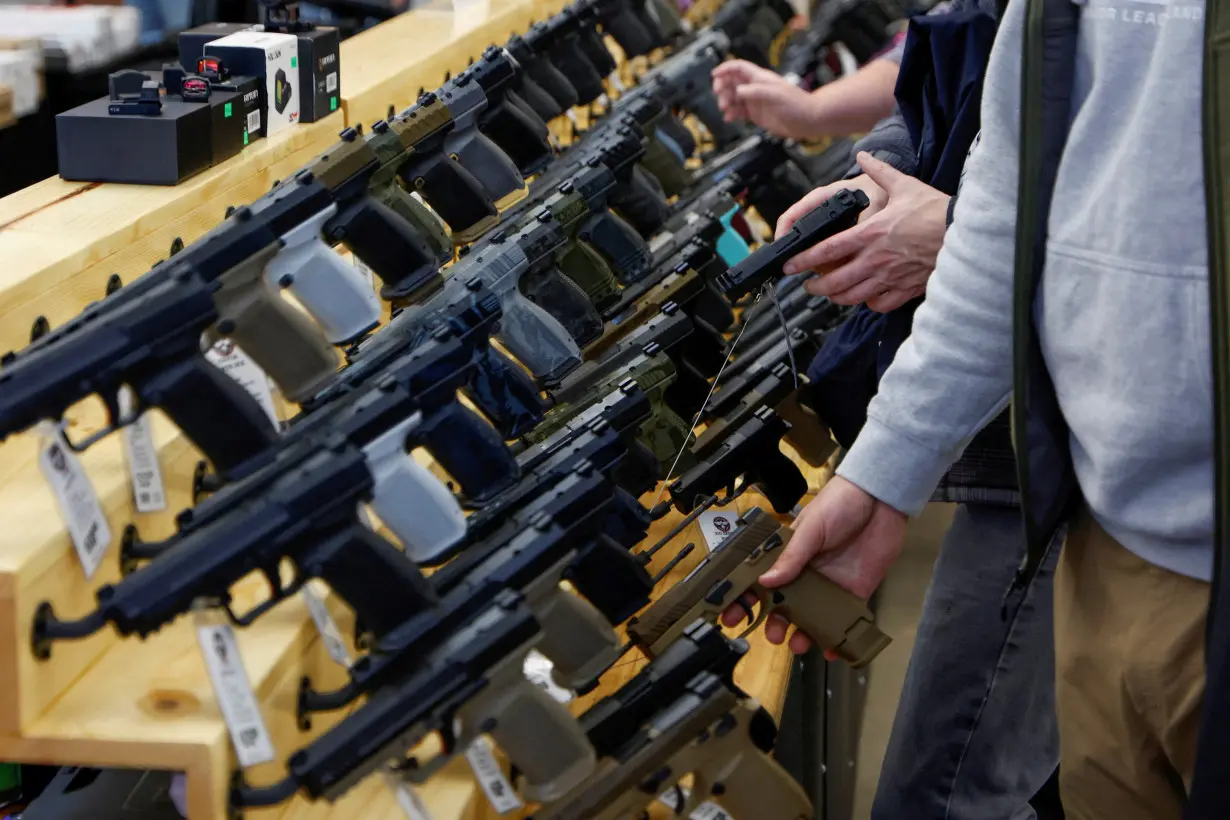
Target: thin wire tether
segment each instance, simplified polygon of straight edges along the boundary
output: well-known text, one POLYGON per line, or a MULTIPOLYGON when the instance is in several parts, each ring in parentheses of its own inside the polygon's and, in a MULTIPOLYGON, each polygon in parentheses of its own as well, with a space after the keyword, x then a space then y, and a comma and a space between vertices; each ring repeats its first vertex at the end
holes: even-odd
POLYGON ((795 389, 799 388, 798 370, 790 337, 790 328, 787 321, 779 300, 779 296, 776 287, 770 286, 771 300, 784 333, 785 337, 787 353, 795 389))
MULTIPOLYGON (((716 375, 709 391, 701 407, 695 415, 688 433, 667 474, 660 487, 651 507, 656 507, 666 489, 669 485, 680 460, 690 444, 696 428, 721 379, 723 373, 727 366, 733 358, 736 349, 747 327, 745 323, 732 343, 726 358, 716 375)), ((757 294, 753 303, 758 302, 763 290, 757 294)))

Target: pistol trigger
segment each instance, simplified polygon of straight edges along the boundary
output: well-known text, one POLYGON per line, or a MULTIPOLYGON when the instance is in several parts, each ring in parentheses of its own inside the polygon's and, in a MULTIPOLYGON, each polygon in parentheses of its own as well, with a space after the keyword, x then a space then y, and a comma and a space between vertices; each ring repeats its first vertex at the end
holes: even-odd
POLYGON ((672 787, 675 795, 675 808, 674 812, 675 816, 684 816, 684 811, 687 801, 685 797, 681 786, 677 783, 672 787))
POLYGON ((277 600, 285 597, 285 591, 280 577, 279 567, 275 565, 272 567, 265 567, 260 570, 269 583, 271 595, 271 600, 277 600))

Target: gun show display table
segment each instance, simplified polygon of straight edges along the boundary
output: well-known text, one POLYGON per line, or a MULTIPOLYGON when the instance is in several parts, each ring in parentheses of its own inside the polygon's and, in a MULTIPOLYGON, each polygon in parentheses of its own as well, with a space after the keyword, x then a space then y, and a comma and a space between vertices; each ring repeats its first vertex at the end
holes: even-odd
MULTIPOLYGON (((95 588, 118 577, 118 542, 126 523, 135 522, 146 539, 171 534, 175 512, 191 506, 192 475, 200 456, 172 424, 155 411, 150 430, 166 497, 164 510, 137 514, 121 436, 108 436, 80 456, 113 537, 94 579, 87 582, 53 497, 39 469, 39 437, 28 432, 0 443, 0 687, 7 694, 0 708, 0 761, 176 769, 188 772, 188 803, 192 820, 221 820, 232 763, 230 743, 207 680, 190 617, 144 641, 118 641, 111 630, 59 647, 48 663, 33 658, 29 639, 34 608, 40 600, 53 600, 66 612, 83 612, 93 605, 95 588)), ((445 4, 407 13, 343 43, 342 110, 315 123, 297 125, 247 147, 242 154, 175 187, 150 187, 48 180, 0 200, 0 351, 24 348, 38 319, 58 328, 103 294, 113 273, 129 282, 166 256, 174 239, 191 242, 219 223, 227 206, 250 202, 333 143, 344 127, 380 118, 413 102, 421 87, 433 87, 483 50, 563 7, 561 0, 493 0, 449 11, 445 4)), ((327 655, 303 604, 295 599, 238 636, 246 670, 279 749, 293 750, 329 725, 318 719, 311 734, 300 734, 293 721, 296 682, 307 673, 327 681, 343 672, 327 655)), ((366 782, 335 809, 298 801, 249 816, 344 817, 379 817, 372 805, 394 806, 387 790, 366 782)), ((422 796, 439 817, 471 817, 473 797, 469 776, 460 770, 437 777, 422 796)), ((66 416, 74 441, 105 426, 106 413, 99 402, 77 404, 66 416)))

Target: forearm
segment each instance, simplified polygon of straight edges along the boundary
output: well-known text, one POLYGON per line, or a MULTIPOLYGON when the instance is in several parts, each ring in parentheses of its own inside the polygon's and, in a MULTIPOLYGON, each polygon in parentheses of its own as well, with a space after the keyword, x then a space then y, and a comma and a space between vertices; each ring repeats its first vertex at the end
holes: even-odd
POLYGON ((868 420, 838 473, 896 509, 912 514, 920 512, 943 473, 958 458, 969 440, 1004 407, 1010 397, 1012 373, 1013 258, 1017 181, 1020 14, 1003 25, 988 70, 983 100, 981 141, 971 155, 952 224, 927 287, 927 299, 915 314, 911 335, 898 352, 868 410, 868 420))
POLYGON ((809 119, 813 125, 809 130, 810 136, 839 136, 869 131, 882 119, 892 113, 895 103, 894 93, 899 65, 889 60, 877 59, 867 64, 856 73, 820 87, 811 93, 809 101, 809 119))

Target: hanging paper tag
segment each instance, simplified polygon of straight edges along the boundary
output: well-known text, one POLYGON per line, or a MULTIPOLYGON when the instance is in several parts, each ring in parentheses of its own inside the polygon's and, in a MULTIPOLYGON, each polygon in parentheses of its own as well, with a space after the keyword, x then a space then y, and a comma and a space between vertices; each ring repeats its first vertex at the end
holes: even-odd
POLYGON ((466 751, 465 755, 479 784, 493 809, 500 815, 522 808, 524 804, 520 796, 513 788, 496 761, 486 738, 480 737, 473 742, 466 751))
POLYGON ((368 266, 365 262, 356 255, 352 254, 352 260, 354 267, 360 271, 365 277, 372 288, 375 288, 376 282, 374 270, 368 266))
POLYGON ((232 378, 254 397, 276 427, 280 427, 269 378, 259 366, 231 340, 223 338, 217 341, 206 354, 207 360, 232 378))
MULTIPOLYGON (((137 512, 143 513, 164 510, 167 506, 165 489, 158 461, 157 449, 153 439, 150 420, 147 414, 143 414, 133 422, 122 429, 122 434, 133 491, 134 504, 137 512)), ((118 402, 121 416, 128 419, 133 413, 135 400, 130 389, 124 386, 118 394, 118 402)))
POLYGON ((244 668, 232 627, 228 624, 197 623, 198 642, 223 717, 228 729, 240 766, 244 768, 273 760, 275 755, 273 744, 260 712, 258 703, 244 668))
POLYGON ((738 511, 733 510, 709 510, 701 513, 697 521, 702 537, 709 552, 715 550, 731 533, 735 529, 738 516, 738 511))
POLYGON ((336 623, 324 600, 310 584, 302 589, 301 594, 307 606, 328 653, 333 661, 348 669, 352 661, 345 642, 336 623))
POLYGON ((552 675, 553 665, 549 659, 534 649, 527 654, 524 664, 523 671, 527 679, 548 693, 553 699, 562 704, 567 703, 574 699, 575 693, 568 689, 559 686, 554 680, 552 675))
POLYGON ((386 783, 394 795, 399 806, 408 820, 434 820, 428 808, 412 785, 399 777, 395 773, 385 770, 384 775, 386 783))
POLYGON ((70 448, 62 430, 49 422, 42 422, 38 428, 42 441, 38 463, 44 477, 53 493, 87 579, 93 576, 102 562, 112 537, 108 522, 89 478, 76 455, 70 448))
MULTIPOLYGON (((706 801, 696 808, 689 816, 691 820, 732 820, 731 816, 724 810, 715 804, 706 801)), ((680 798, 685 801, 690 792, 685 786, 677 789, 671 789, 659 797, 659 802, 676 812, 682 808, 680 798)))

